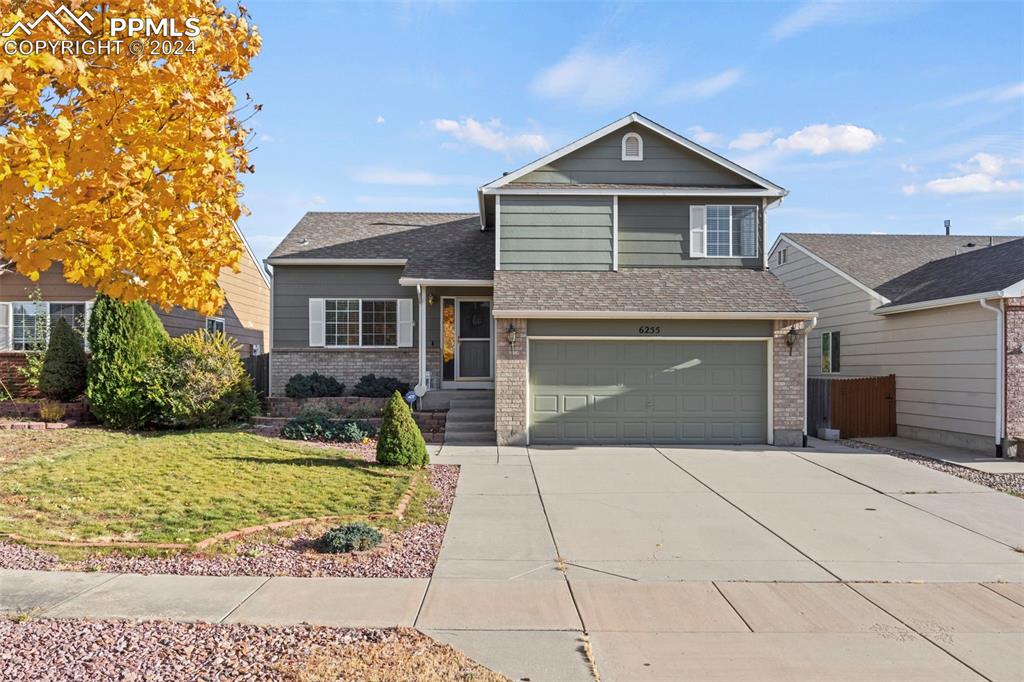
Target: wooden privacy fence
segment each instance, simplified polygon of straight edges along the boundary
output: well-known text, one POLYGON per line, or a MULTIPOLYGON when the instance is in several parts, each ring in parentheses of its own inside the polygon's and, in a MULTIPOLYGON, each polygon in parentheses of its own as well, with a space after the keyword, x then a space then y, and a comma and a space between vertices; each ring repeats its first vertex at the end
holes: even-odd
POLYGON ((895 374, 881 377, 869 377, 847 378, 831 377, 809 378, 808 383, 808 426, 813 436, 819 428, 839 429, 841 438, 896 436, 895 374))
POLYGON ((266 353, 260 355, 252 356, 242 359, 242 363, 245 369, 252 378, 254 387, 257 393, 261 396, 267 396, 269 391, 269 385, 270 377, 269 368, 270 354, 266 353))

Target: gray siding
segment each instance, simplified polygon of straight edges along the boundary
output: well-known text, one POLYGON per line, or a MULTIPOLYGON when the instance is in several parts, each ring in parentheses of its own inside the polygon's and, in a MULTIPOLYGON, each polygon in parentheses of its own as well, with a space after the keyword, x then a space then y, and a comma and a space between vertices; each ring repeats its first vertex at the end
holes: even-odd
POLYGON ((984 449, 992 447, 995 415, 995 371, 996 339, 994 314, 981 308, 977 303, 887 316, 874 315, 871 296, 791 245, 781 244, 788 249, 788 263, 777 266, 774 251, 770 256, 770 269, 819 316, 818 325, 808 339, 808 376, 821 376, 821 332, 841 331, 841 376, 872 376, 896 374, 897 423, 901 434, 984 449))
POLYGON ((520 178, 518 182, 549 183, 609 183, 670 184, 692 186, 755 187, 750 181, 644 127, 633 123, 520 178), (621 138, 629 132, 637 132, 643 138, 643 161, 621 161, 621 138))
POLYGON ((279 265, 274 268, 272 344, 273 348, 309 348, 309 323, 308 302, 309 298, 404 298, 413 299, 413 316, 414 324, 413 345, 417 345, 418 333, 414 323, 418 319, 416 288, 412 287, 403 287, 397 284, 403 268, 399 266, 287 266, 279 265))
POLYGON ((612 266, 612 201, 610 197, 522 196, 503 196, 501 202, 501 267, 514 270, 610 270, 612 266))
POLYGON ((618 213, 619 229, 619 267, 652 267, 723 266, 761 268, 763 263, 760 253, 763 248, 763 220, 759 210, 758 229, 758 256, 751 258, 689 258, 689 210, 692 205, 721 204, 753 205, 760 207, 760 202, 738 199, 708 198, 680 198, 620 197, 618 213))

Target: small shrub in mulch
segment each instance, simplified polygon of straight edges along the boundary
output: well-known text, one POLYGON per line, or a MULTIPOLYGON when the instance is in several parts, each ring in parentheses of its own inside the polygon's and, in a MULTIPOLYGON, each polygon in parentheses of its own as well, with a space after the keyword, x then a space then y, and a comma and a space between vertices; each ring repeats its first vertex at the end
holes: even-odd
POLYGON ((361 377, 351 392, 353 396, 368 397, 389 397, 396 391, 404 396, 410 389, 410 385, 393 377, 378 377, 372 373, 361 377))
POLYGON ((293 419, 286 423, 281 429, 280 434, 282 438, 293 440, 325 442, 358 443, 375 435, 376 431, 372 425, 359 420, 347 420, 339 419, 330 411, 312 406, 307 406, 293 419))
POLYGON ((411 466, 418 467, 427 465, 429 461, 425 441, 420 430, 413 417, 410 408, 397 390, 386 405, 378 438, 376 457, 378 463, 395 466, 411 466))
POLYGON ((318 540, 315 548, 322 553, 328 553, 337 554, 368 550, 378 545, 381 541, 383 536, 378 530, 364 523, 356 522, 332 528, 325 532, 318 540))
POLYGON ((292 398, 331 397, 343 396, 346 386, 333 377, 314 372, 310 374, 295 374, 288 381, 285 387, 285 396, 292 398))

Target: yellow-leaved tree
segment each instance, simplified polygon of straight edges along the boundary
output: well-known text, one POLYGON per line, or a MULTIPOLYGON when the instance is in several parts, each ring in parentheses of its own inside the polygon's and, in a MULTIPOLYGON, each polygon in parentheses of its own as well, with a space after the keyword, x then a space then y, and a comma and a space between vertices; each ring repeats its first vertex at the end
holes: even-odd
POLYGON ((68 0, 62 4, 56 0, 0 0, 0 39, 0 253, 6 265, 33 279, 56 262, 62 262, 65 278, 124 300, 144 299, 165 307, 179 305, 213 315, 225 302, 216 280, 222 267, 237 268, 244 247, 233 225, 242 212, 240 174, 252 171, 243 116, 259 106, 237 102, 231 87, 248 73, 262 42, 243 6, 232 12, 212 0, 68 0), (181 32, 189 18, 199 30, 198 37, 129 36, 112 28, 111 19, 149 18, 156 31, 181 32), (121 40, 118 52, 100 50, 30 49, 29 40, 86 42, 121 40), (177 29, 168 29, 161 19, 174 20, 177 29), (49 10, 58 21, 43 16, 49 10))

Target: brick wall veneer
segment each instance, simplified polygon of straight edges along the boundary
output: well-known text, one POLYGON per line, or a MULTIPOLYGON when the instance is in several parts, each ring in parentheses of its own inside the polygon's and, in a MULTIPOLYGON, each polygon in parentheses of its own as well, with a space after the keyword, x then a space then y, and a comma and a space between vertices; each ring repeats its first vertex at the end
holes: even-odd
MULTIPOLYGON (((271 389, 274 396, 283 396, 285 386, 289 378, 297 373, 308 374, 314 372, 333 377, 346 385, 346 391, 351 389, 363 375, 373 373, 379 376, 391 376, 406 382, 413 386, 418 382, 418 351, 415 347, 396 349, 273 349, 271 357, 271 389)), ((427 349, 428 367, 439 365, 439 349, 427 349)))
POLYGON ((794 326, 799 330, 803 323, 799 321, 778 321, 774 323, 773 340, 773 417, 774 445, 785 447, 801 446, 804 426, 805 370, 806 336, 798 336, 791 352, 786 343, 786 336, 790 328, 794 326))
MULTIPOLYGON (((1024 354, 1012 352, 1024 344, 1024 297, 1005 300, 1005 347, 1007 352, 1005 365, 1006 377, 1006 428, 1008 437, 1024 441, 1024 354)), ((1019 451, 1018 456, 1024 455, 1024 451, 1019 451)))
POLYGON ((528 385, 528 328, 526 319, 501 319, 499 327, 506 330, 510 323, 518 330, 518 337, 514 347, 510 346, 501 333, 496 344, 495 375, 495 427, 498 445, 525 445, 527 437, 528 385))

